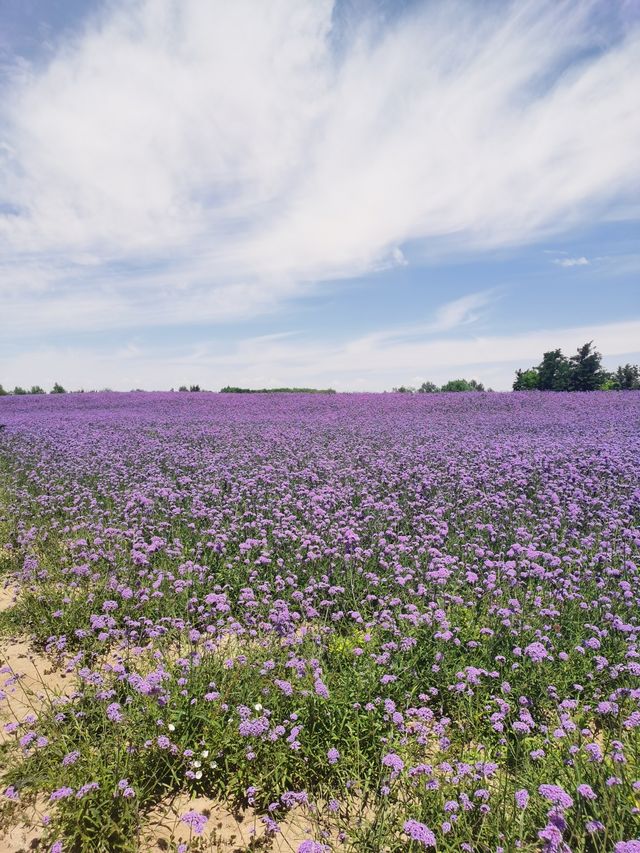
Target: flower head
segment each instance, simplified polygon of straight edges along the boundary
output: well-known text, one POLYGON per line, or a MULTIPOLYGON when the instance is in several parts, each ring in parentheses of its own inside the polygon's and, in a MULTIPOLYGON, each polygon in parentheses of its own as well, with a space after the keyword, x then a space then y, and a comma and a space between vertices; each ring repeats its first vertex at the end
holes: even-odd
POLYGON ((543 644, 537 641, 528 645, 524 650, 524 654, 528 657, 535 663, 539 663, 549 656, 547 651, 543 644))
POLYGON ((395 753, 388 753, 383 757, 382 762, 383 766, 389 767, 396 773, 401 772, 404 767, 404 763, 402 759, 395 753))
POLYGON ((403 828, 404 832, 413 840, 425 847, 436 847, 436 839, 434 833, 425 824, 421 823, 414 819, 410 819, 405 822, 403 828))
POLYGON ((578 794, 582 797, 589 800, 593 800, 597 799, 597 796, 590 785, 586 784, 580 784, 577 788, 578 794))
POLYGON ((566 809, 573 807, 573 800, 567 792, 559 786, 551 784, 544 784, 539 786, 538 791, 543 797, 554 804, 566 809))
POLYGON ((194 834, 199 835, 203 833, 209 818, 201 813, 191 809, 180 817, 180 821, 188 826, 192 830, 194 834))

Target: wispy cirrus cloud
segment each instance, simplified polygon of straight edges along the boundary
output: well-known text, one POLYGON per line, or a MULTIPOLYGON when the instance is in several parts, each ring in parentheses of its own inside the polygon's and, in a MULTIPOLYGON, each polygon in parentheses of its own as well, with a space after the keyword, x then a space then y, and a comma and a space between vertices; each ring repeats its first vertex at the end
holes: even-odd
POLYGON ((565 268, 569 268, 579 266, 585 266, 590 265, 591 261, 584 256, 576 257, 557 258, 553 260, 553 263, 557 265, 565 268))
POLYGON ((4 323, 20 333, 82 326, 92 329, 232 320, 275 310, 284 301, 303 296, 318 281, 354 276, 405 263, 404 242, 438 247, 445 255, 521 244, 629 209, 640 184, 640 117, 636 82, 640 51, 640 31, 636 20, 604 36, 596 18, 604 3, 561 0, 413 5, 380 27, 366 14, 340 34, 331 0, 278 0, 274 3, 142 0, 110 3, 59 46, 46 66, 15 65, 0 106, 0 294, 4 323))
POLYGON ((470 294, 444 304, 437 309, 434 320, 429 329, 432 332, 445 332, 474 323, 481 317, 484 310, 500 296, 497 289, 484 291, 470 294))
POLYGON ((436 309, 432 317, 417 323, 397 325, 356 337, 345 345, 348 360, 356 352, 361 358, 367 354, 374 358, 376 353, 397 345, 405 345, 409 343, 440 336, 453 331, 462 331, 479 320, 499 295, 497 289, 493 289, 467 295, 443 304, 436 309))

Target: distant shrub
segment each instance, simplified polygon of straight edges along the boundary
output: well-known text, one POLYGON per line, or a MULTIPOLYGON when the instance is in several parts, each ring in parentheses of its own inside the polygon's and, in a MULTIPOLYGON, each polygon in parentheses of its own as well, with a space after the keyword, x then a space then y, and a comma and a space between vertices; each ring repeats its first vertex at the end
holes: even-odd
POLYGON ((628 363, 623 366, 619 366, 614 374, 610 375, 609 381, 613 390, 636 390, 640 389, 640 366, 634 365, 628 363))
POLYGON ((330 388, 322 389, 299 387, 289 387, 269 388, 253 389, 234 386, 226 386, 221 388, 219 393, 255 394, 256 393, 296 393, 319 394, 336 394, 335 389, 330 388))
POLYGON ((418 393, 434 393, 439 391, 438 386, 434 383, 430 381, 424 381, 421 386, 417 389, 418 393))
POLYGON ((443 392, 468 392, 472 391, 477 392, 481 392, 485 390, 484 385, 476 380, 454 379, 443 385, 440 390, 443 392))
POLYGON ((516 377, 513 384, 513 391, 534 390, 539 388, 539 375, 537 369, 533 368, 526 370, 516 370, 516 377))

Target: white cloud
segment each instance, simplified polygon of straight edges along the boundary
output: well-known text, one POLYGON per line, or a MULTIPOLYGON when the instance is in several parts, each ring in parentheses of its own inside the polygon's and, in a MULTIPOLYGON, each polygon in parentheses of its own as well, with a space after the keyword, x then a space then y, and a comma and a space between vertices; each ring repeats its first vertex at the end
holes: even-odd
POLYGON ((40 384, 49 387, 57 380, 69 387, 129 389, 137 387, 163 389, 194 383, 215 390, 226 384, 255 387, 300 386, 332 387, 346 391, 380 391, 403 383, 418 384, 426 378, 440 384, 449 379, 463 377, 477 379, 498 390, 510 389, 515 369, 539 363, 542 352, 559 347, 568 355, 587 340, 594 340, 609 367, 625 361, 639 362, 640 319, 627 322, 543 330, 519 334, 473 336, 461 330, 443 337, 417 339, 413 328, 392 328, 379 333, 375 341, 371 335, 330 343, 290 333, 257 336, 223 344, 207 343, 178 347, 146 347, 134 342, 120 348, 41 347, 4 358, 4 386, 40 384))
POLYGON ((399 247, 395 247, 391 252, 391 256, 393 260, 397 265, 402 266, 408 266, 408 261, 402 251, 399 247))
POLYGON ((433 319, 424 322, 397 326, 382 330, 372 332, 354 339, 346 344, 346 355, 350 360, 353 353, 375 360, 376 352, 384 352, 392 345, 428 338, 468 326, 476 321, 482 316, 483 310, 496 298, 497 292, 492 290, 469 294, 444 304, 435 311, 433 319))
POLYGON ((334 51, 331 0, 277 0, 273 2, 190 0, 109 3, 97 18, 61 47, 45 69, 19 65, 0 105, 0 297, 4 323, 22 334, 26 330, 114 328, 237 318, 275 310, 281 301, 305 294, 312 282, 361 274, 406 262, 400 245, 410 241, 451 252, 519 244, 628 209, 640 184, 640 116, 636 83, 640 49, 639 31, 629 23, 626 37, 606 43, 591 17, 592 2, 524 0, 510 4, 427 4, 406 12, 382 29, 366 20, 334 51))
POLYGON ((585 266, 590 264, 590 262, 586 257, 582 256, 581 257, 559 258, 554 259, 553 263, 554 263, 562 267, 567 268, 578 266, 585 266))
POLYGON ((495 291, 485 291, 468 295, 452 301, 440 307, 436 313, 436 318, 430 329, 439 332, 448 331, 457 327, 475 322, 479 317, 483 308, 487 306, 495 295, 495 291))

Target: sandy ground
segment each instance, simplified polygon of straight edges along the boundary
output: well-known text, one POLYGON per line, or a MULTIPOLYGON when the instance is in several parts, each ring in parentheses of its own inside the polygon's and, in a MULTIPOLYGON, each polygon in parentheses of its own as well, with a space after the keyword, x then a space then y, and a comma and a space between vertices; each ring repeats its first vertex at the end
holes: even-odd
MULTIPOLYGON (((0 725, 12 721, 21 721, 29 713, 37 714, 46 702, 52 698, 70 693, 74 690, 73 677, 54 667, 49 659, 33 650, 25 638, 0 638, 0 690, 6 696, 0 703, 0 725)), ((0 728, 0 744, 6 740, 4 730, 0 728)))
MULTIPOLYGON (((185 824, 180 821, 180 816, 192 809, 209 817, 204 831, 198 841, 198 848, 213 853, 234 853, 247 850, 252 841, 262 843, 256 848, 271 853, 295 853, 302 841, 315 837, 309 817, 300 809, 294 809, 280 824, 280 831, 269 839, 265 838, 265 828, 259 816, 250 811, 235 816, 222 804, 203 797, 191 799, 186 795, 180 795, 168 803, 160 805, 148 815, 140 849, 146 853, 157 853, 172 849, 172 843, 195 841, 196 837, 185 824)), ((333 850, 340 849, 332 845, 333 850)))
POLYGON ((5 611, 14 606, 18 592, 18 587, 12 584, 0 585, 0 612, 5 611))
MULTIPOLYGON (((23 720, 28 714, 37 714, 50 698, 72 692, 73 688, 72 678, 55 669, 47 658, 31 649, 28 641, 22 638, 1 638, 0 643, 0 694, 5 696, 0 702, 0 745, 12 740, 15 736, 4 732, 4 723, 23 720)), ((18 820, 9 826, 0 828, 0 853, 21 853, 25 851, 43 849, 39 842, 42 836, 41 816, 46 812, 46 801, 39 797, 35 804, 26 806, 20 811, 18 820)), ((4 589, 5 594, 0 601, 0 608, 8 597, 4 589)))

